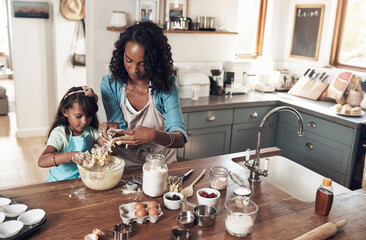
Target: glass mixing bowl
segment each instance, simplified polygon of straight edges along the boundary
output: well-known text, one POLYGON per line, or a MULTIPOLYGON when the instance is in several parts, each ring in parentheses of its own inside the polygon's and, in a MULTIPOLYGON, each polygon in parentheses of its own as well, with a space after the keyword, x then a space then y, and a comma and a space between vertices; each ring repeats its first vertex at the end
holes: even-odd
POLYGON ((117 165, 113 160, 109 163, 103 166, 95 165, 90 168, 86 168, 80 165, 77 165, 79 170, 80 176, 84 184, 89 188, 95 190, 108 190, 114 188, 118 184, 122 177, 124 170, 126 164, 125 161, 117 157, 113 157, 122 160, 117 165))

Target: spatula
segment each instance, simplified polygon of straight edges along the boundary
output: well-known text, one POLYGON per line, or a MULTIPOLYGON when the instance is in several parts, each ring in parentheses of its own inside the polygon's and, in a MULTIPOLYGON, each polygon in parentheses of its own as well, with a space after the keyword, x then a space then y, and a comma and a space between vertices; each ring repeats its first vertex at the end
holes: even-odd
POLYGON ((193 187, 201 178, 201 177, 205 174, 206 170, 205 168, 198 177, 188 186, 181 190, 183 191, 179 192, 186 198, 193 196, 193 187))

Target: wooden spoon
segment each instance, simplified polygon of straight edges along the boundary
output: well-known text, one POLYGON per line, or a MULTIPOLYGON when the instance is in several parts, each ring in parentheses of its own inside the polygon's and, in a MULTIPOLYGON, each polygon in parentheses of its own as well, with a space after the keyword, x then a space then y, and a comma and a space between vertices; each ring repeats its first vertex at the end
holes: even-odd
POLYGON ((183 191, 179 192, 186 198, 193 196, 193 187, 201 178, 201 177, 205 174, 206 170, 205 168, 198 177, 188 186, 181 190, 183 191))

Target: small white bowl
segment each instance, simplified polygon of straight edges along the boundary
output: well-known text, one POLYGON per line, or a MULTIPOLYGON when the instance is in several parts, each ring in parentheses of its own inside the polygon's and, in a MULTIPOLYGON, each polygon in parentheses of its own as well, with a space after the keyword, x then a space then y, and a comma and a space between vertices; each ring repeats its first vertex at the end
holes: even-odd
POLYGON ((22 222, 15 220, 11 220, 0 224, 0 238, 9 238, 19 233, 19 231, 23 228, 24 224, 22 222))
POLYGON ((180 209, 182 204, 182 201, 184 197, 182 194, 175 192, 168 192, 163 195, 164 203, 164 204, 167 209, 174 210, 180 209), (181 199, 177 200, 170 200, 166 198, 171 197, 173 197, 171 196, 176 195, 181 199))
POLYGON ((6 217, 16 217, 25 212, 27 208, 27 205, 23 204, 13 204, 11 205, 7 205, 0 208, 0 211, 4 213, 6 217))
POLYGON ((196 194, 197 196, 198 205, 206 205, 216 207, 216 206, 221 195, 219 191, 215 189, 211 188, 204 188, 197 190, 196 194), (215 193, 216 195, 216 197, 214 198, 207 198, 200 196, 200 194, 203 190, 204 191, 208 194, 215 193))
POLYGON ((0 208, 4 206, 9 205, 11 202, 11 200, 7 198, 0 197, 0 208))
POLYGON ((42 220, 45 215, 45 211, 42 209, 33 209, 21 214, 17 219, 19 221, 23 222, 24 225, 31 225, 39 223, 42 220))

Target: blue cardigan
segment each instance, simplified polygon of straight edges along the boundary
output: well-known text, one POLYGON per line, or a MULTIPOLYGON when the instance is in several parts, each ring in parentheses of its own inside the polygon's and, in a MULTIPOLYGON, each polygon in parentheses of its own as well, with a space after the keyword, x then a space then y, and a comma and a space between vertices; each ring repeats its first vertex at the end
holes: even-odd
MULTIPOLYGON (((153 99, 154 97, 154 105, 158 111, 162 114, 165 119, 164 122, 166 127, 164 131, 169 132, 178 131, 182 133, 185 139, 185 142, 187 142, 187 134, 183 120, 178 94, 178 87, 176 87, 168 93, 154 92, 153 99)), ((124 119, 122 111, 120 107, 122 91, 123 86, 121 82, 114 80, 110 81, 112 75, 110 74, 104 75, 100 84, 102 99, 106 114, 108 122, 117 122, 121 129, 128 129, 127 123, 124 119)), ((124 103, 126 100, 124 98, 124 103)))

